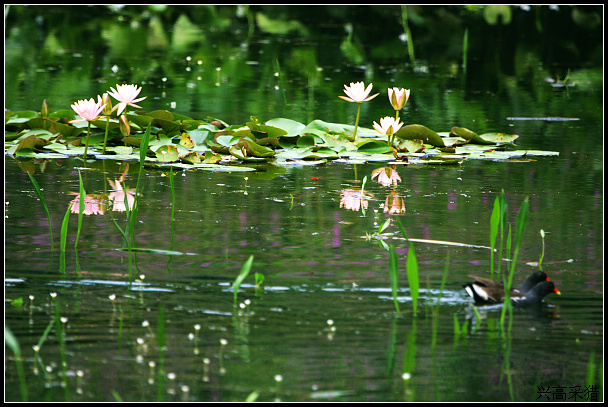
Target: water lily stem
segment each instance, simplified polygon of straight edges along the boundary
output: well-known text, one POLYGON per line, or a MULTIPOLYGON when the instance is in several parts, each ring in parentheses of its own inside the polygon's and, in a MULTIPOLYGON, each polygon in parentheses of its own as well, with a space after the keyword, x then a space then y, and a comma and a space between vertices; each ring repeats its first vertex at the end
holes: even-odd
POLYGON ((358 105, 358 108, 355 125, 353 135, 353 139, 350 141, 354 142, 356 138, 356 136, 359 120, 360 116, 361 104, 359 101, 358 105))
POLYGON ((88 125, 87 136, 85 146, 85 152, 84 150, 83 160, 86 166, 86 158, 88 149, 89 139, 91 127, 91 123, 92 122, 88 121, 88 125))
POLYGON ((108 115, 106 123, 106 129, 105 133, 104 142, 102 153, 105 154, 106 148, 107 139, 109 126, 109 121, 110 119, 108 115))
MULTIPOLYGON (((393 134, 389 136, 389 147, 394 147, 394 142, 395 134, 393 134)), ((396 113, 395 120, 397 123, 399 119, 399 110, 395 110, 396 113)))

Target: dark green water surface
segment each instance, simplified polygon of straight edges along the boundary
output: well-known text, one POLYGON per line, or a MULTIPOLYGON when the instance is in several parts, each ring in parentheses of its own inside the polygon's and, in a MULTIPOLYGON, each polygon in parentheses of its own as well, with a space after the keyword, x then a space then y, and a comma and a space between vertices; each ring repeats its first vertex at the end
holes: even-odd
MULTIPOLYGON (((119 82, 141 85, 145 110, 166 109, 195 117, 213 116, 234 123, 283 117, 307 123, 313 119, 354 124, 357 106, 339 99, 344 84, 357 81, 373 82, 379 97, 363 105, 361 123, 365 128, 392 111, 386 99, 386 86, 410 87, 412 94, 401 116, 406 123, 419 123, 441 132, 459 125, 478 132, 518 133, 517 148, 559 152, 557 156, 538 156, 535 161, 466 160, 457 166, 397 165, 401 182, 389 188, 371 180, 372 171, 384 163, 275 166, 271 163, 259 164, 254 172, 176 171, 174 207, 168 173, 144 167, 135 235, 136 247, 179 251, 182 255, 137 253, 130 285, 128 253, 121 250, 125 213, 105 208, 102 214, 84 215, 78 248, 74 249, 78 215, 70 215, 64 275, 60 272, 59 235, 62 219, 78 188, 82 161, 75 158, 39 162, 5 155, 5 324, 20 343, 29 401, 243 401, 255 391, 261 401, 552 401, 561 388, 570 397, 594 383, 602 399, 603 345, 603 74, 592 62, 567 66, 517 41, 499 72, 486 67, 482 76, 463 73, 457 50, 431 59, 424 32, 418 25, 421 60, 413 67, 400 40, 397 56, 380 47, 368 47, 364 62, 350 62, 339 49, 345 35, 343 21, 334 15, 326 27, 303 36, 262 33, 257 26, 250 38, 245 16, 231 37, 226 30, 201 28, 198 41, 182 43, 173 22, 178 14, 150 25, 135 18, 91 20, 73 33, 101 28, 104 48, 68 47, 69 40, 28 16, 7 30, 5 104, 10 111, 37 110, 45 97, 53 110, 68 108, 75 100, 93 97, 119 82), (462 288, 469 275, 490 273, 489 228, 494 201, 504 188, 508 202, 507 221, 514 227, 518 210, 527 196, 531 207, 516 267, 516 283, 535 270, 542 251, 541 229, 546 232, 543 267, 563 294, 547 296, 539 308, 514 310, 510 336, 501 334, 500 308, 481 308, 479 320, 462 288), (406 210, 397 216, 414 242, 422 282, 418 311, 414 316, 405 269, 408 247, 394 223, 388 228, 385 242, 395 245, 399 257, 401 317, 395 313, 388 271, 388 253, 372 236, 385 221, 384 202, 392 190, 404 198, 406 210), (360 188, 366 175, 366 191, 372 194, 365 214, 340 205, 343 190, 360 188), (33 349, 56 314, 68 318, 64 325, 66 373, 64 378, 58 334, 53 327, 37 356, 33 349), (55 248, 52 252, 46 214, 24 169, 33 169, 49 208, 55 248), (254 258, 251 274, 242 285, 234 308, 232 283, 251 254, 254 258), (139 50, 128 58, 129 40, 156 46, 152 57, 139 50), (554 87, 546 78, 562 78, 569 68, 575 81, 571 87, 554 87), (255 287, 253 272, 266 276, 261 289, 255 287), (447 262, 448 275, 441 299, 438 291, 447 262), (44 43, 37 60, 27 52, 44 43), (278 58, 284 82, 276 78, 278 58), (161 48, 159 37, 176 47, 161 48), (121 29, 132 35, 120 42, 121 29), (576 120, 540 120, 549 116, 576 120), (465 329, 455 335, 455 321, 465 329), (22 297, 22 307, 10 302, 22 297)), ((81 172, 88 195, 109 192, 127 163, 97 160, 81 172)), ((15 358, 5 345, 5 400, 21 401, 15 358)), ((488 64, 472 29, 470 67, 488 64)), ((123 177, 127 188, 135 188, 140 163, 133 161, 123 177)))

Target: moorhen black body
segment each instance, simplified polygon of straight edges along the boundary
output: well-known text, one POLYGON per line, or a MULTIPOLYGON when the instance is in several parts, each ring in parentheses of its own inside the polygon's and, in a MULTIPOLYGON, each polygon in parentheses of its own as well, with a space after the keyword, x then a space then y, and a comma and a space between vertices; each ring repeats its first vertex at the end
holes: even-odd
MULTIPOLYGON (((561 294, 552 281, 550 281, 546 273, 540 271, 536 271, 529 276, 518 288, 510 290, 510 297, 514 306, 525 307, 535 304, 540 303, 545 296, 551 293, 561 294)), ((465 291, 475 300, 475 304, 480 305, 485 305, 496 304, 504 302, 505 294, 505 290, 503 285, 495 281, 485 278, 474 276, 470 276, 476 281, 464 285, 465 291)))

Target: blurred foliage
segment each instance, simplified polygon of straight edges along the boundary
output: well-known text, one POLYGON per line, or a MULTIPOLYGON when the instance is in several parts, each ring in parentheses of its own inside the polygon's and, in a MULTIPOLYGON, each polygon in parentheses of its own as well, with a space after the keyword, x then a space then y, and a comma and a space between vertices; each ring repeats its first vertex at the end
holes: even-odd
MULTIPOLYGON (((271 35, 299 37, 300 42, 309 38, 343 38, 337 42, 322 42, 323 47, 339 47, 348 37, 361 48, 359 54, 387 58, 403 57, 407 54, 403 43, 400 6, 359 6, 325 5, 301 6, 277 5, 241 6, 186 5, 164 6, 157 5, 61 6, 12 6, 5 6, 7 41, 21 38, 38 52, 56 53, 61 50, 76 49, 86 43, 117 51, 142 53, 169 48, 172 53, 192 51, 211 40, 215 42, 228 39, 245 41, 253 35, 271 35), (143 31, 147 31, 147 47, 124 48, 112 43, 111 31, 123 33, 120 39, 124 47, 143 31)), ((467 26, 471 32, 469 50, 473 57, 483 58, 484 54, 497 48, 504 58, 523 43, 541 55, 541 61, 549 65, 575 62, 601 64, 602 34, 602 6, 540 6, 476 5, 472 6, 408 6, 408 15, 419 58, 434 64, 461 61, 462 34, 467 26)))
MULTIPOLYGON (((45 97, 56 106, 68 106, 76 100, 94 96, 119 83, 135 83, 146 86, 149 96, 147 109, 176 109, 183 114, 229 116, 231 120, 244 121, 251 115, 267 118, 289 114, 291 119, 307 122, 317 119, 346 123, 352 121, 353 109, 344 104, 335 104, 344 83, 361 80, 374 83, 375 87, 401 86, 417 90, 410 106, 411 119, 438 128, 446 118, 437 118, 430 112, 445 111, 457 123, 468 124, 473 120, 483 123, 486 107, 482 101, 467 101, 467 109, 462 109, 463 100, 472 92, 512 93, 515 98, 525 97, 514 93, 510 84, 525 82, 531 84, 537 104, 551 98, 553 90, 544 79, 563 80, 571 70, 571 80, 582 80, 576 85, 585 86, 587 79, 600 80, 603 61, 602 6, 407 6, 407 18, 416 57, 415 65, 409 59, 401 6, 324 6, 257 5, 253 6, 174 5, 5 6, 5 103, 10 110, 36 109, 45 97), (468 29, 468 48, 463 50, 463 35, 468 29), (466 72, 461 67, 464 50, 468 59, 466 72), (456 88, 463 90, 444 94, 435 90, 456 88), (428 75, 434 73, 432 85, 428 75)), ((362 112, 369 121, 378 117, 370 104, 362 112)), ((543 105, 538 104, 539 114, 545 115, 543 105)))

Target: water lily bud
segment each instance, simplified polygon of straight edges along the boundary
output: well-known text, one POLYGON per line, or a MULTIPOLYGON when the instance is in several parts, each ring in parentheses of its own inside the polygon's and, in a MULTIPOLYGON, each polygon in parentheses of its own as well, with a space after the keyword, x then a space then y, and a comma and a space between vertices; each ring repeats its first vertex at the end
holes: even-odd
POLYGON ((130 126, 127 119, 126 115, 122 115, 119 117, 120 129, 121 133, 126 137, 129 136, 130 132, 130 126))
POLYGON ((46 99, 44 99, 44 100, 41 107, 41 117, 46 119, 49 115, 49 109, 48 104, 46 99))
POLYGON ((404 106, 409 98, 410 90, 406 89, 393 87, 388 89, 388 94, 389 100, 391 104, 396 111, 401 110, 404 106))
POLYGON ((102 103, 106 105, 105 106, 103 110, 103 114, 107 116, 110 116, 112 112, 112 104, 110 96, 109 97, 108 93, 104 93, 102 97, 102 103))

